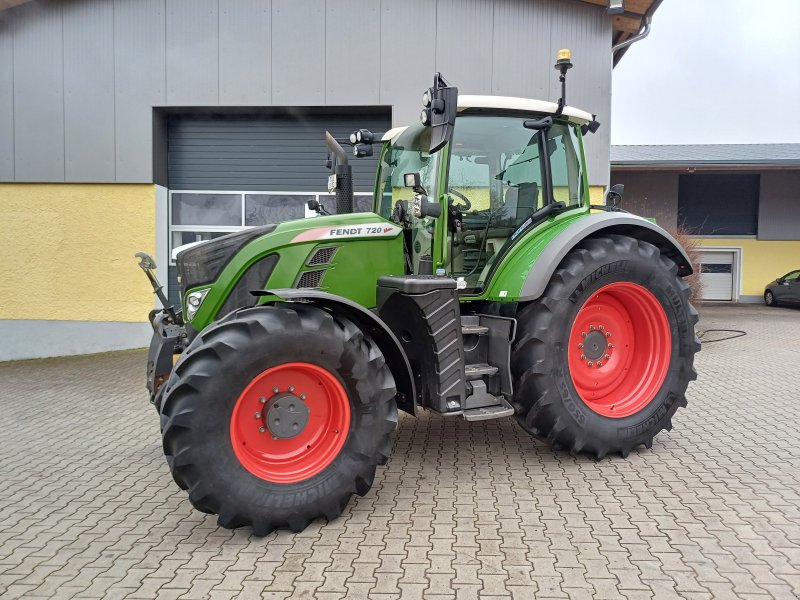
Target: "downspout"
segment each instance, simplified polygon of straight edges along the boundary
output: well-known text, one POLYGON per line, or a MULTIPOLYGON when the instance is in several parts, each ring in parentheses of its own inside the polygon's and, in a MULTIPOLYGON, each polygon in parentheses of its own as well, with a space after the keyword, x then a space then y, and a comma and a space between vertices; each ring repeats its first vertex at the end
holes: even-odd
POLYGON ((651 28, 651 16, 646 16, 644 29, 634 36, 624 41, 612 46, 612 56, 616 55, 616 52, 633 44, 643 39, 649 35, 651 28))

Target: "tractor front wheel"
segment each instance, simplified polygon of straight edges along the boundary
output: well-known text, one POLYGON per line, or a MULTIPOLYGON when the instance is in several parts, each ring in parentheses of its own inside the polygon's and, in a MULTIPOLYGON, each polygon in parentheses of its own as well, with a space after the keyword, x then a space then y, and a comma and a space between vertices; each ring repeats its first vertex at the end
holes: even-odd
POLYGON ((517 342, 512 352, 512 373, 515 378, 515 400, 520 424, 529 432, 576 452, 585 451, 601 458, 612 451, 627 455, 632 448, 642 444, 650 448, 654 436, 663 429, 671 430, 671 418, 678 408, 686 405, 685 393, 688 383, 696 377, 692 359, 699 346, 693 329, 699 317, 689 302, 689 287, 677 274, 677 266, 650 243, 625 236, 613 235, 585 240, 560 263, 542 298, 519 309, 517 342))
POLYGON ((336 518, 354 493, 364 495, 372 486, 376 465, 386 461, 397 420, 394 380, 379 348, 351 321, 306 304, 240 309, 201 333, 186 349, 165 386, 161 413, 164 450, 175 482, 188 491, 190 501, 198 510, 219 515, 218 523, 227 528, 250 525, 256 535, 265 535, 277 527, 301 531, 316 517, 336 518))

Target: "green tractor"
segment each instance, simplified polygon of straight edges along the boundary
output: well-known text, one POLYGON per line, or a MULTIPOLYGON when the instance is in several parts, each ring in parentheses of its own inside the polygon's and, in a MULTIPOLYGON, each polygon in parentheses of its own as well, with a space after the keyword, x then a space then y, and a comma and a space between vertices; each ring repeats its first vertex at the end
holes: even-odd
POLYGON ((217 515, 222 527, 251 526, 257 536, 281 527, 300 531, 317 517, 337 518, 354 493, 364 495, 371 487, 377 467, 388 460, 399 409, 415 416, 421 409, 470 421, 514 417, 525 430, 567 450, 600 457, 650 444, 682 405, 694 371, 696 312, 689 303, 690 260, 676 240, 654 223, 615 208, 621 190, 614 186, 605 205, 591 206, 582 139, 599 126, 591 114, 565 105, 565 76, 571 64, 568 52, 561 52, 557 64, 563 88, 558 102, 487 96, 461 96, 439 73, 423 96, 422 122, 378 135, 362 129, 349 139, 356 157, 380 151, 372 213, 353 213, 352 178, 347 153, 327 134, 336 215, 311 202, 320 216, 249 229, 180 250, 176 258, 183 303, 179 311, 168 304, 153 272, 156 264, 145 253, 137 255, 166 309, 150 313, 154 334, 148 359, 148 390, 160 415, 164 449, 173 477, 197 509, 217 515))

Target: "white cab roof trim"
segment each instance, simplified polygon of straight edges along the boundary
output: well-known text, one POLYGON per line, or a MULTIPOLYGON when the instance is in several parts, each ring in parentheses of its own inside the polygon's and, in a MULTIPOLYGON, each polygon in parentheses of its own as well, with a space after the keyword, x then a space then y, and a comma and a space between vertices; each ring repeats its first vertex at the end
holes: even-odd
POLYGON ((384 134, 381 141, 389 141, 393 139, 403 133, 407 128, 407 126, 400 127, 396 127, 391 129, 384 134))
MULTIPOLYGON (((505 110, 515 110, 553 114, 557 109, 557 103, 548 101, 513 97, 482 95, 458 95, 458 110, 464 110, 470 108, 485 108, 505 110)), ((570 117, 572 122, 579 124, 583 124, 592 120, 592 115, 585 111, 568 106, 563 109, 563 114, 570 117)))

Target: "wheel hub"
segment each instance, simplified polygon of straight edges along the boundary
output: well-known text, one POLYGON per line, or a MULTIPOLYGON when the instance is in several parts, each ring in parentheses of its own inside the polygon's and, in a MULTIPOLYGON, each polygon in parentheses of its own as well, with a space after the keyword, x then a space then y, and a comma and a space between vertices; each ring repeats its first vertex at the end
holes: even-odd
POLYGON ((601 358, 606 354, 607 345, 606 336, 601 332, 596 330, 588 333, 583 343, 583 352, 588 360, 596 360, 601 358))
POLYGON ((273 436, 280 439, 291 439, 303 432, 308 422, 310 411, 304 399, 288 392, 276 394, 266 402, 263 418, 266 426, 273 436))

